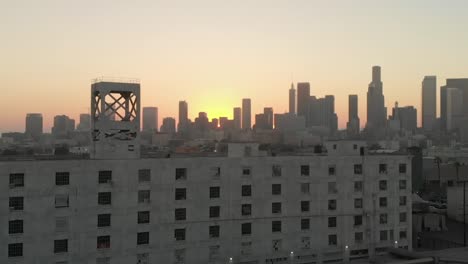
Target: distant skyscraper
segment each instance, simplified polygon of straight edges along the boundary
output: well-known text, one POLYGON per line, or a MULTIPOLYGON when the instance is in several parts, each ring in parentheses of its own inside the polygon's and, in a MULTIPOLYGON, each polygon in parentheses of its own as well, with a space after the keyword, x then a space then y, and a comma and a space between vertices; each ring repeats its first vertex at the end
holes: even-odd
POLYGON ((176 132, 176 123, 175 119, 170 117, 166 117, 165 119, 164 117, 160 130, 163 133, 167 133, 172 134, 176 132))
POLYGON ((143 107, 143 131, 152 132, 157 132, 158 130, 158 108, 156 107, 143 107))
POLYGON ((306 82, 304 83, 298 83, 297 86, 297 114, 298 116, 302 116, 304 117, 306 121, 306 125, 309 126, 310 124, 310 119, 309 115, 310 111, 309 107, 310 99, 310 84, 306 82))
POLYGON ((180 132, 187 131, 188 127, 188 105, 186 101, 180 101, 179 104, 179 116, 178 131, 180 132))
POLYGON ((257 114, 255 117, 255 129, 260 129, 269 130, 273 129, 274 116, 273 113, 273 108, 269 107, 265 107, 264 110, 265 111, 261 114, 257 114))
POLYGON ((264 109, 264 113, 267 123, 266 122, 268 129, 273 129, 274 116, 273 109, 272 107, 265 107, 264 109))
POLYGON ((67 136, 69 132, 73 132, 75 129, 75 121, 74 119, 70 119, 68 116, 64 115, 59 115, 54 117, 54 125, 52 128, 52 134, 56 137, 62 137, 67 136))
POLYGON ((449 131, 455 129, 460 128, 463 115, 463 92, 461 89, 448 87, 446 90, 446 109, 447 113, 446 118, 446 130, 449 131))
POLYGON ((348 101, 349 99, 348 106, 349 108, 348 113, 348 117, 347 130, 348 136, 353 137, 358 135, 360 131, 360 120, 358 114, 358 96, 356 95, 349 95, 348 101))
POLYGON ((422 82, 422 116, 421 114, 422 120, 422 126, 424 130, 428 131, 433 129, 434 123, 436 119, 436 76, 425 76, 422 82))
POLYGON ((366 128, 371 130, 385 127, 387 111, 386 111, 383 92, 383 85, 381 79, 381 70, 380 66, 374 66, 372 69, 372 81, 369 85, 367 95, 367 121, 366 128))
POLYGON ((295 84, 291 83, 291 87, 289 91, 289 113, 294 114, 296 113, 296 90, 294 89, 294 85, 295 84))
POLYGON ((80 131, 90 131, 91 123, 91 115, 89 114, 80 114, 80 122, 77 127, 77 130, 80 131))
POLYGON ((251 129, 251 99, 245 98, 246 99, 242 99, 242 128, 243 130, 247 130, 251 129))
POLYGON ((337 116, 334 110, 334 95, 327 95, 323 98, 317 98, 314 96, 309 96, 309 102, 308 106, 309 110, 309 115, 308 113, 309 121, 308 126, 320 126, 329 128, 331 135, 337 131, 337 116))
POLYGON ((32 137, 34 139, 39 139, 43 132, 43 119, 42 114, 38 113, 28 113, 26 116, 25 132, 26 136, 32 137))
POLYGON ((417 127, 417 109, 412 106, 399 107, 397 102, 396 101, 395 106, 392 110, 392 113, 391 120, 398 121, 398 125, 401 130, 403 130, 415 132, 415 131, 417 127))
POLYGON ((440 91, 440 128, 443 132, 444 131, 447 129, 447 86, 441 86, 440 91))
POLYGON ((241 108, 239 107, 235 107, 233 110, 234 129, 239 130, 241 129, 241 108))

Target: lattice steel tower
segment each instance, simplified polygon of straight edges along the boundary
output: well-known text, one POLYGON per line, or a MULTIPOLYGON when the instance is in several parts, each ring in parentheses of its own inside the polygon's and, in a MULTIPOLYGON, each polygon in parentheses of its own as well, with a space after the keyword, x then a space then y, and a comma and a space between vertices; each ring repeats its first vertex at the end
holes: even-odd
POLYGON ((138 81, 132 80, 127 80, 124 82, 117 82, 104 79, 96 79, 91 86, 91 107, 92 119, 91 123, 92 129, 91 158, 96 159, 136 159, 140 157, 140 142, 139 138, 140 124, 140 85, 138 81))

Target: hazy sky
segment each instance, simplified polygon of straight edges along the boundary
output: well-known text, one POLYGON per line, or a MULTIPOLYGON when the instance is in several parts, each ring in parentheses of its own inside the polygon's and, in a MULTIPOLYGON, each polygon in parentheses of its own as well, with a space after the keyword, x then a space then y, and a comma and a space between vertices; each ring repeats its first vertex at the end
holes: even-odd
POLYGON ((271 105, 277 114, 288 110, 288 91, 291 81, 309 81, 313 95, 334 94, 340 127, 344 126, 347 120, 347 94, 358 94, 361 123, 365 125, 367 84, 371 81, 371 65, 381 65, 386 105, 390 108, 396 100, 402 105, 416 105, 420 120, 421 82, 424 75, 437 75, 439 87, 448 77, 468 77, 468 1, 395 0, 383 1, 368 0, 282 1, 193 1, 137 1, 97 0, 89 1, 43 0, 20 1, 0 0, 0 76, 1 82, 0 131, 24 130, 25 115, 29 112, 42 112, 45 119, 45 130, 49 132, 54 115, 65 114, 77 119, 79 114, 89 110, 91 79, 101 76, 132 77, 141 79, 142 106, 159 106, 160 125, 163 116, 177 117, 178 100, 187 100, 191 119, 201 111, 207 111, 210 118, 224 116, 232 117, 232 107, 240 106, 242 97, 252 98, 252 115, 271 105))

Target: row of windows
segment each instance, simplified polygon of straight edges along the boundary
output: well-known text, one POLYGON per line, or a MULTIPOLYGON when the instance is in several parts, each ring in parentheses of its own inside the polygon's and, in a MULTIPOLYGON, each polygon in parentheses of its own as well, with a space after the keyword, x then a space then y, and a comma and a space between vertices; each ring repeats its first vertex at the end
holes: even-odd
MULTIPOLYGON (((12 173, 10 176, 10 188, 24 187, 24 173, 12 173)), ((70 172, 56 172, 55 181, 57 186, 70 185, 70 172)), ((98 172, 98 183, 101 184, 112 183, 112 170, 103 170, 98 172)), ((140 169, 138 172, 138 182, 147 182, 151 181, 151 169, 140 169)), ((175 168, 175 180, 187 180, 187 168, 175 168)), ((282 167, 279 165, 272 165, 272 176, 277 177, 282 176, 282 167)), ((310 165, 300 165, 300 176, 310 176, 310 165)), ((221 173, 221 167, 211 167, 211 174, 215 177, 219 177, 221 173)), ((362 164, 354 164, 354 174, 362 174, 362 164)), ((379 173, 387 174, 387 164, 379 164, 379 173)), ((247 176, 251 175, 251 167, 244 167, 242 170, 242 175, 247 176)), ((336 167, 332 164, 328 169, 328 175, 336 175, 336 167)), ((406 164, 399 164, 399 173, 406 173, 406 164)))

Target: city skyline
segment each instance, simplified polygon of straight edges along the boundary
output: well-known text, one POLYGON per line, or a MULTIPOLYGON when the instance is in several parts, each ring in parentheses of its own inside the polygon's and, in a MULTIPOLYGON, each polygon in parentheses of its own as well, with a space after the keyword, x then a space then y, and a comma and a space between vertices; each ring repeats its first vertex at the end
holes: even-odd
POLYGON ((177 102, 185 99, 190 105, 189 118, 193 120, 201 112, 207 112, 210 118, 224 116, 232 118, 232 108, 238 106, 242 98, 252 98, 252 114, 261 113, 264 107, 273 107, 275 113, 288 112, 288 92, 291 82, 310 82, 311 93, 319 98, 329 94, 334 95, 340 129, 346 128, 348 94, 357 94, 359 98, 359 114, 362 128, 366 123, 366 94, 369 81, 369 68, 373 65, 381 65, 384 85, 385 106, 390 109, 396 100, 401 105, 414 105, 421 114, 421 82, 425 75, 436 75, 441 86, 446 78, 460 78, 466 76, 464 69, 468 68, 468 53, 463 51, 468 42, 463 31, 468 19, 464 14, 467 4, 462 1, 453 1, 449 4, 436 1, 395 1, 383 3, 346 1, 340 2, 297 1, 294 6, 286 2, 224 3, 205 1, 194 3, 168 3, 144 1, 134 4, 82 1, 72 4, 48 1, 40 3, 7 2, 0 11, 0 32, 4 37, 3 47, 0 51, 5 64, 0 65, 0 76, 3 80, 4 100, 0 110, 10 114, 0 117, 0 132, 24 131, 24 116, 28 113, 42 113, 44 118, 44 131, 49 132, 55 115, 65 114, 78 121, 79 114, 89 112, 88 96, 90 80, 98 76, 138 77, 141 81, 143 97, 142 106, 157 106, 160 110, 159 117, 177 117, 177 102))

